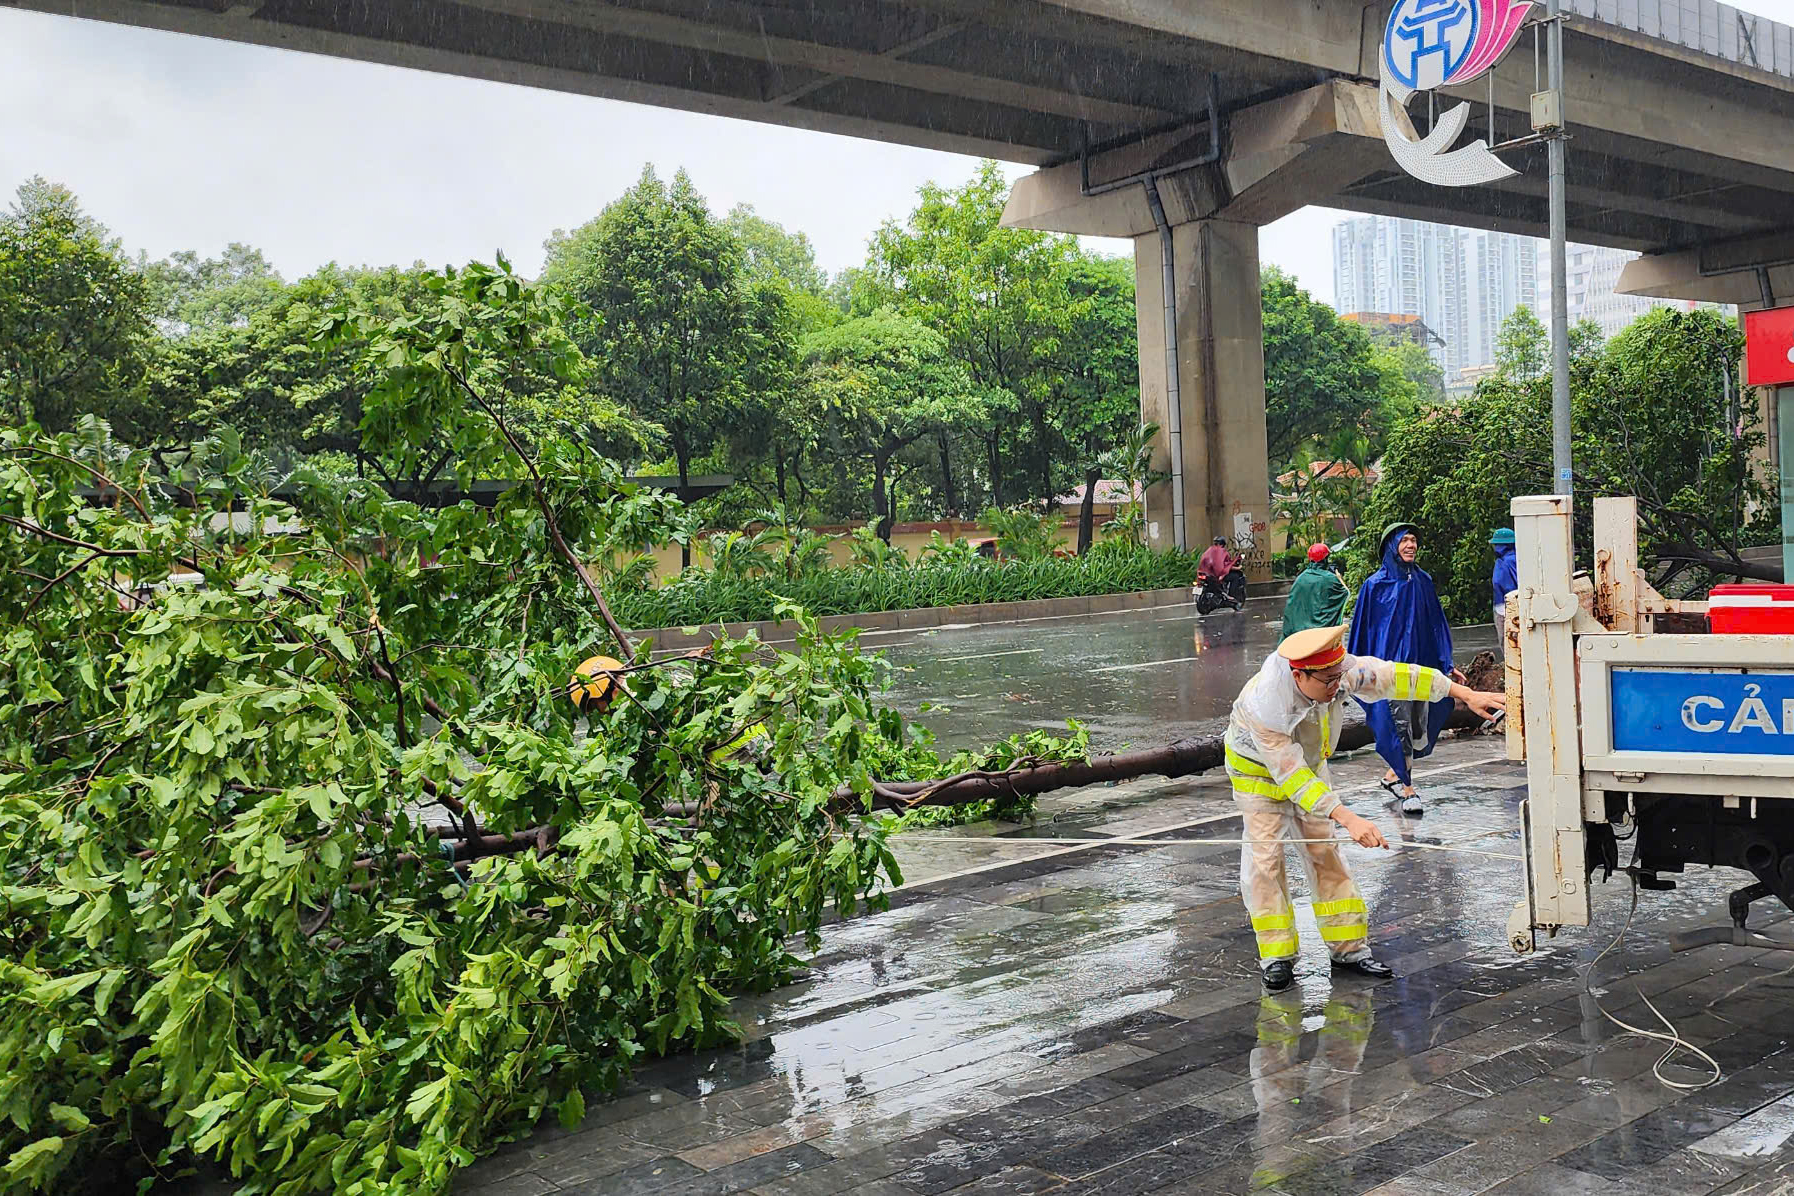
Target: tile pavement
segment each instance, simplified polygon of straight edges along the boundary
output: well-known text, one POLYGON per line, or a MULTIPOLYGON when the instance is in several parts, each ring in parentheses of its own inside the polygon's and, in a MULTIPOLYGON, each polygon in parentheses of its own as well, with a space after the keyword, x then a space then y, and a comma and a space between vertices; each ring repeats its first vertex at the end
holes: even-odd
MULTIPOLYGON (((1427 844, 1513 855, 1523 774, 1476 740, 1444 747, 1431 763, 1428 816, 1407 823, 1360 790, 1352 800, 1411 844, 1390 853, 1352 852, 1381 954, 1400 970, 1392 983, 1332 982, 1305 901, 1299 990, 1269 999, 1257 987, 1251 936, 1235 895, 1238 847, 1203 840, 1236 836, 1223 788, 1198 782, 1165 786, 1172 798, 1079 818, 1079 836, 1164 834, 1166 846, 1064 848, 1025 838, 971 843, 958 861, 984 870, 955 877, 950 842, 918 845, 924 880, 896 894, 891 910, 832 926, 804 981, 738 1006, 748 1039, 738 1047, 654 1061, 572 1133, 544 1130, 475 1165, 456 1189, 465 1196, 755 1193, 759 1196, 891 1196, 940 1193, 1266 1193, 1293 1196, 1712 1193, 1716 1196, 1794 1196, 1794 955, 1717 946, 1675 955, 1663 943, 1666 928, 1717 921, 1733 873, 1688 874, 1679 893, 1643 895, 1632 934, 1583 991, 1582 966, 1611 939, 1626 909, 1622 880, 1598 891, 1597 923, 1516 958, 1502 940, 1518 877, 1512 860, 1425 848, 1427 844), (1645 996, 1726 1068, 1723 1082, 1694 1092, 1665 1087, 1651 1072, 1664 1048, 1613 1028, 1595 1002, 1633 1025, 1650 1018, 1645 996)), ((1375 765, 1358 759, 1341 765, 1341 785, 1368 786, 1375 765)))

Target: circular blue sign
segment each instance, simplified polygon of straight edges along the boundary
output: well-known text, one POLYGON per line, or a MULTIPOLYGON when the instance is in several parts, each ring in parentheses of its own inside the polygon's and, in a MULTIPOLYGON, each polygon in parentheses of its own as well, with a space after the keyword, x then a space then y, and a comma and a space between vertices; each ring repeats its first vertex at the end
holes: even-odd
POLYGON ((1397 0, 1386 27, 1383 51, 1383 67, 1389 78, 1414 91, 1430 90, 1441 85, 1469 60, 1480 32, 1482 5, 1474 0, 1397 0))

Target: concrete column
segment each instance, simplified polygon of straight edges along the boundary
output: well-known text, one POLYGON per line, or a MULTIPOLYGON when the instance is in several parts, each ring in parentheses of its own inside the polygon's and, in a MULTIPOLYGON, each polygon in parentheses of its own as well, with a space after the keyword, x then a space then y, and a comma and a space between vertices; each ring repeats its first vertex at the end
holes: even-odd
MULTIPOLYGON (((1243 555, 1250 580, 1268 580, 1270 503, 1264 406, 1265 388, 1257 226, 1211 218, 1172 226, 1176 263, 1185 514, 1189 547, 1199 551, 1221 534, 1243 555)), ((1134 237, 1142 417, 1160 426, 1154 468, 1170 471, 1162 286, 1158 234, 1134 237)), ((1149 488, 1145 499, 1149 542, 1156 548, 1172 547, 1171 487, 1168 482, 1149 488)))

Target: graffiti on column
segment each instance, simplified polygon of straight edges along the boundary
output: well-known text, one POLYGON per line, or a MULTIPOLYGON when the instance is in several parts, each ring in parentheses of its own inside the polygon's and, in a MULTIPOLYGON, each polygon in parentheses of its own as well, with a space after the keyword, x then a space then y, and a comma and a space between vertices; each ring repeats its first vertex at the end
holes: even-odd
POLYGON ((1243 509, 1242 504, 1235 502, 1232 514, 1233 522, 1232 548, 1240 556, 1247 569, 1268 569, 1270 564, 1268 548, 1268 522, 1254 519, 1254 513, 1243 509))

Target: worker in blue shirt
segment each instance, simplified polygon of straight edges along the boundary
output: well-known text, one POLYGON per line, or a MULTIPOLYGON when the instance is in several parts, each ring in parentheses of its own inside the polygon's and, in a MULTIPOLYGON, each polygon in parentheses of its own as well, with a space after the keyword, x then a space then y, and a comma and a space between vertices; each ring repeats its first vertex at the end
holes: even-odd
POLYGON ((1494 547, 1495 557, 1492 577, 1493 609, 1497 659, 1506 664, 1505 621, 1505 604, 1507 596, 1518 589, 1514 531, 1503 526, 1494 531, 1489 542, 1494 547))

